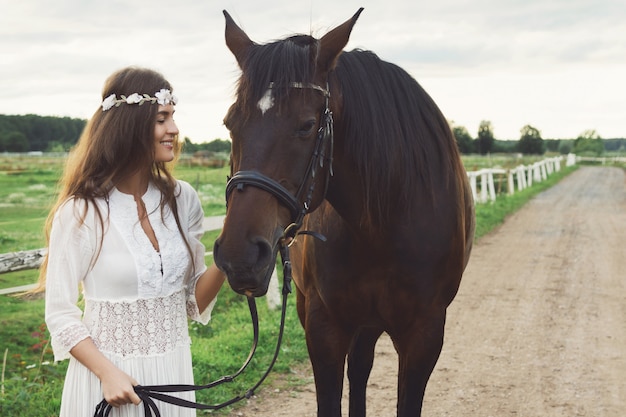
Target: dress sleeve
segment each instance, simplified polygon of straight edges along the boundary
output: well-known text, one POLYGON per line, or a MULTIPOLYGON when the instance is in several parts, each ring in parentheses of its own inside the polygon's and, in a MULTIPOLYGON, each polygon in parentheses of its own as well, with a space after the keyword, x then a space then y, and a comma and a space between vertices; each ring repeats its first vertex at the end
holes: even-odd
POLYGON ((216 302, 216 298, 213 299, 204 311, 200 312, 196 300, 195 293, 197 281, 207 268, 205 261, 205 247, 201 241, 204 231, 203 223, 204 219, 204 214, 200 200, 196 192, 191 185, 183 181, 179 181, 181 188, 182 205, 183 212, 179 215, 187 217, 187 221, 182 223, 187 223, 187 237, 193 256, 193 268, 187 283, 186 282, 187 294, 187 313, 190 318, 203 324, 207 324, 211 318, 211 313, 216 302))
POLYGON ((88 272, 94 253, 93 239, 89 237, 90 232, 95 238, 95 232, 91 232, 85 223, 80 223, 81 205, 78 200, 70 199, 63 204, 57 211, 53 220, 49 242, 45 300, 45 318, 48 329, 51 335, 51 343, 56 361, 69 358, 69 351, 79 342, 91 336, 82 320, 82 310, 77 306, 80 284, 88 272))

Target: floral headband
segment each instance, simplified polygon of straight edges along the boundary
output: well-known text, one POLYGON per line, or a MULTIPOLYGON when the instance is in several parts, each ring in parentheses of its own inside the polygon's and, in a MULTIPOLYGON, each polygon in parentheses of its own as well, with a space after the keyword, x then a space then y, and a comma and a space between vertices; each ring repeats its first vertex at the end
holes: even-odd
POLYGON ((119 107, 121 103, 132 104, 136 104, 141 105, 146 102, 150 102, 152 104, 157 103, 161 105, 166 105, 170 104, 176 105, 178 101, 177 97, 171 93, 169 89, 161 89, 160 91, 155 93, 153 97, 147 94, 134 93, 128 96, 122 95, 120 99, 117 99, 116 94, 112 94, 103 100, 102 105, 102 111, 106 111, 114 107, 119 107))

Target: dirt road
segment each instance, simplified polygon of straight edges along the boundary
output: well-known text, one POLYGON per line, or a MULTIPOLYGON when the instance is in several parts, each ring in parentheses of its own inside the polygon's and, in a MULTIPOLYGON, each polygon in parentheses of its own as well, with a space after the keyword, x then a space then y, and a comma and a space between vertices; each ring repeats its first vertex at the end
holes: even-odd
MULTIPOLYGON (((626 412, 626 176, 623 170, 616 168, 582 167, 553 188, 541 194, 489 235, 477 242, 457 297, 449 309, 444 348, 428 386, 423 409, 423 416, 522 417, 582 416, 597 417, 623 417, 626 412)), ((245 408, 234 411, 233 415, 248 417, 316 416, 316 404, 310 368, 296 370, 312 382, 287 392, 280 384, 265 387, 245 408)), ((368 390, 368 415, 374 417, 395 417, 397 355, 386 337, 377 344, 377 355, 368 390)))

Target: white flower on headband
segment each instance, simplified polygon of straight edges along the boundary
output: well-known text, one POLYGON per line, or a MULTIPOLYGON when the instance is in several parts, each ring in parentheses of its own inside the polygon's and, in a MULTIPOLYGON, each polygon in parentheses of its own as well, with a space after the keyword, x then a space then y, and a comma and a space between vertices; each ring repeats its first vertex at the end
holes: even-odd
POLYGON ((116 103, 116 95, 114 94, 112 94, 106 98, 102 103, 102 107, 103 111, 106 111, 113 107, 116 103))
POLYGON ((161 89, 159 92, 155 93, 156 99, 157 97, 157 102, 161 105, 165 105, 170 104, 170 102, 175 105, 178 102, 177 97, 172 94, 171 94, 170 90, 166 89, 161 89))
POLYGON ((116 94, 112 94, 105 98, 102 103, 102 111, 106 111, 114 107, 119 107, 123 102, 130 105, 135 104, 141 105, 146 102, 150 102, 152 104, 157 103, 161 105, 166 105, 170 104, 176 105, 178 101, 177 97, 171 93, 169 89, 162 89, 158 92, 156 92, 154 97, 147 94, 140 95, 139 93, 133 93, 127 97, 121 94, 121 98, 118 100, 116 94))
POLYGON ((129 104, 136 104, 141 102, 142 98, 138 93, 134 93, 132 94, 126 98, 126 103, 129 104))

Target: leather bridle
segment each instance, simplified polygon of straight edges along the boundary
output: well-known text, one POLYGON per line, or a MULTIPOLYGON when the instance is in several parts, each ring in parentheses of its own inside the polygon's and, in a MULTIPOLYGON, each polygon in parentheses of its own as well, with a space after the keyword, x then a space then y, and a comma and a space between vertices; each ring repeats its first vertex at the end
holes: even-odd
MULTIPOLYGON (((329 171, 325 181, 323 195, 326 195, 329 180, 333 173, 332 165, 334 140, 333 119, 329 106, 330 92, 328 86, 324 88, 314 84, 290 83, 289 88, 313 89, 322 93, 325 99, 325 106, 321 114, 319 126, 313 151, 306 170, 295 196, 277 181, 257 171, 239 171, 229 178, 226 188, 226 204, 228 204, 229 197, 234 190, 242 191, 245 186, 252 186, 264 190, 276 198, 279 202, 290 210, 291 217, 290 223, 284 230, 283 236, 284 240, 289 240, 297 234, 302 225, 303 218, 311 209, 311 205, 316 182, 316 176, 318 167, 323 169, 325 161, 328 161, 329 171)), ((311 232, 299 232, 302 233, 313 234, 322 239, 324 238, 311 232)), ((273 83, 270 83, 269 88, 273 88, 273 83)))

